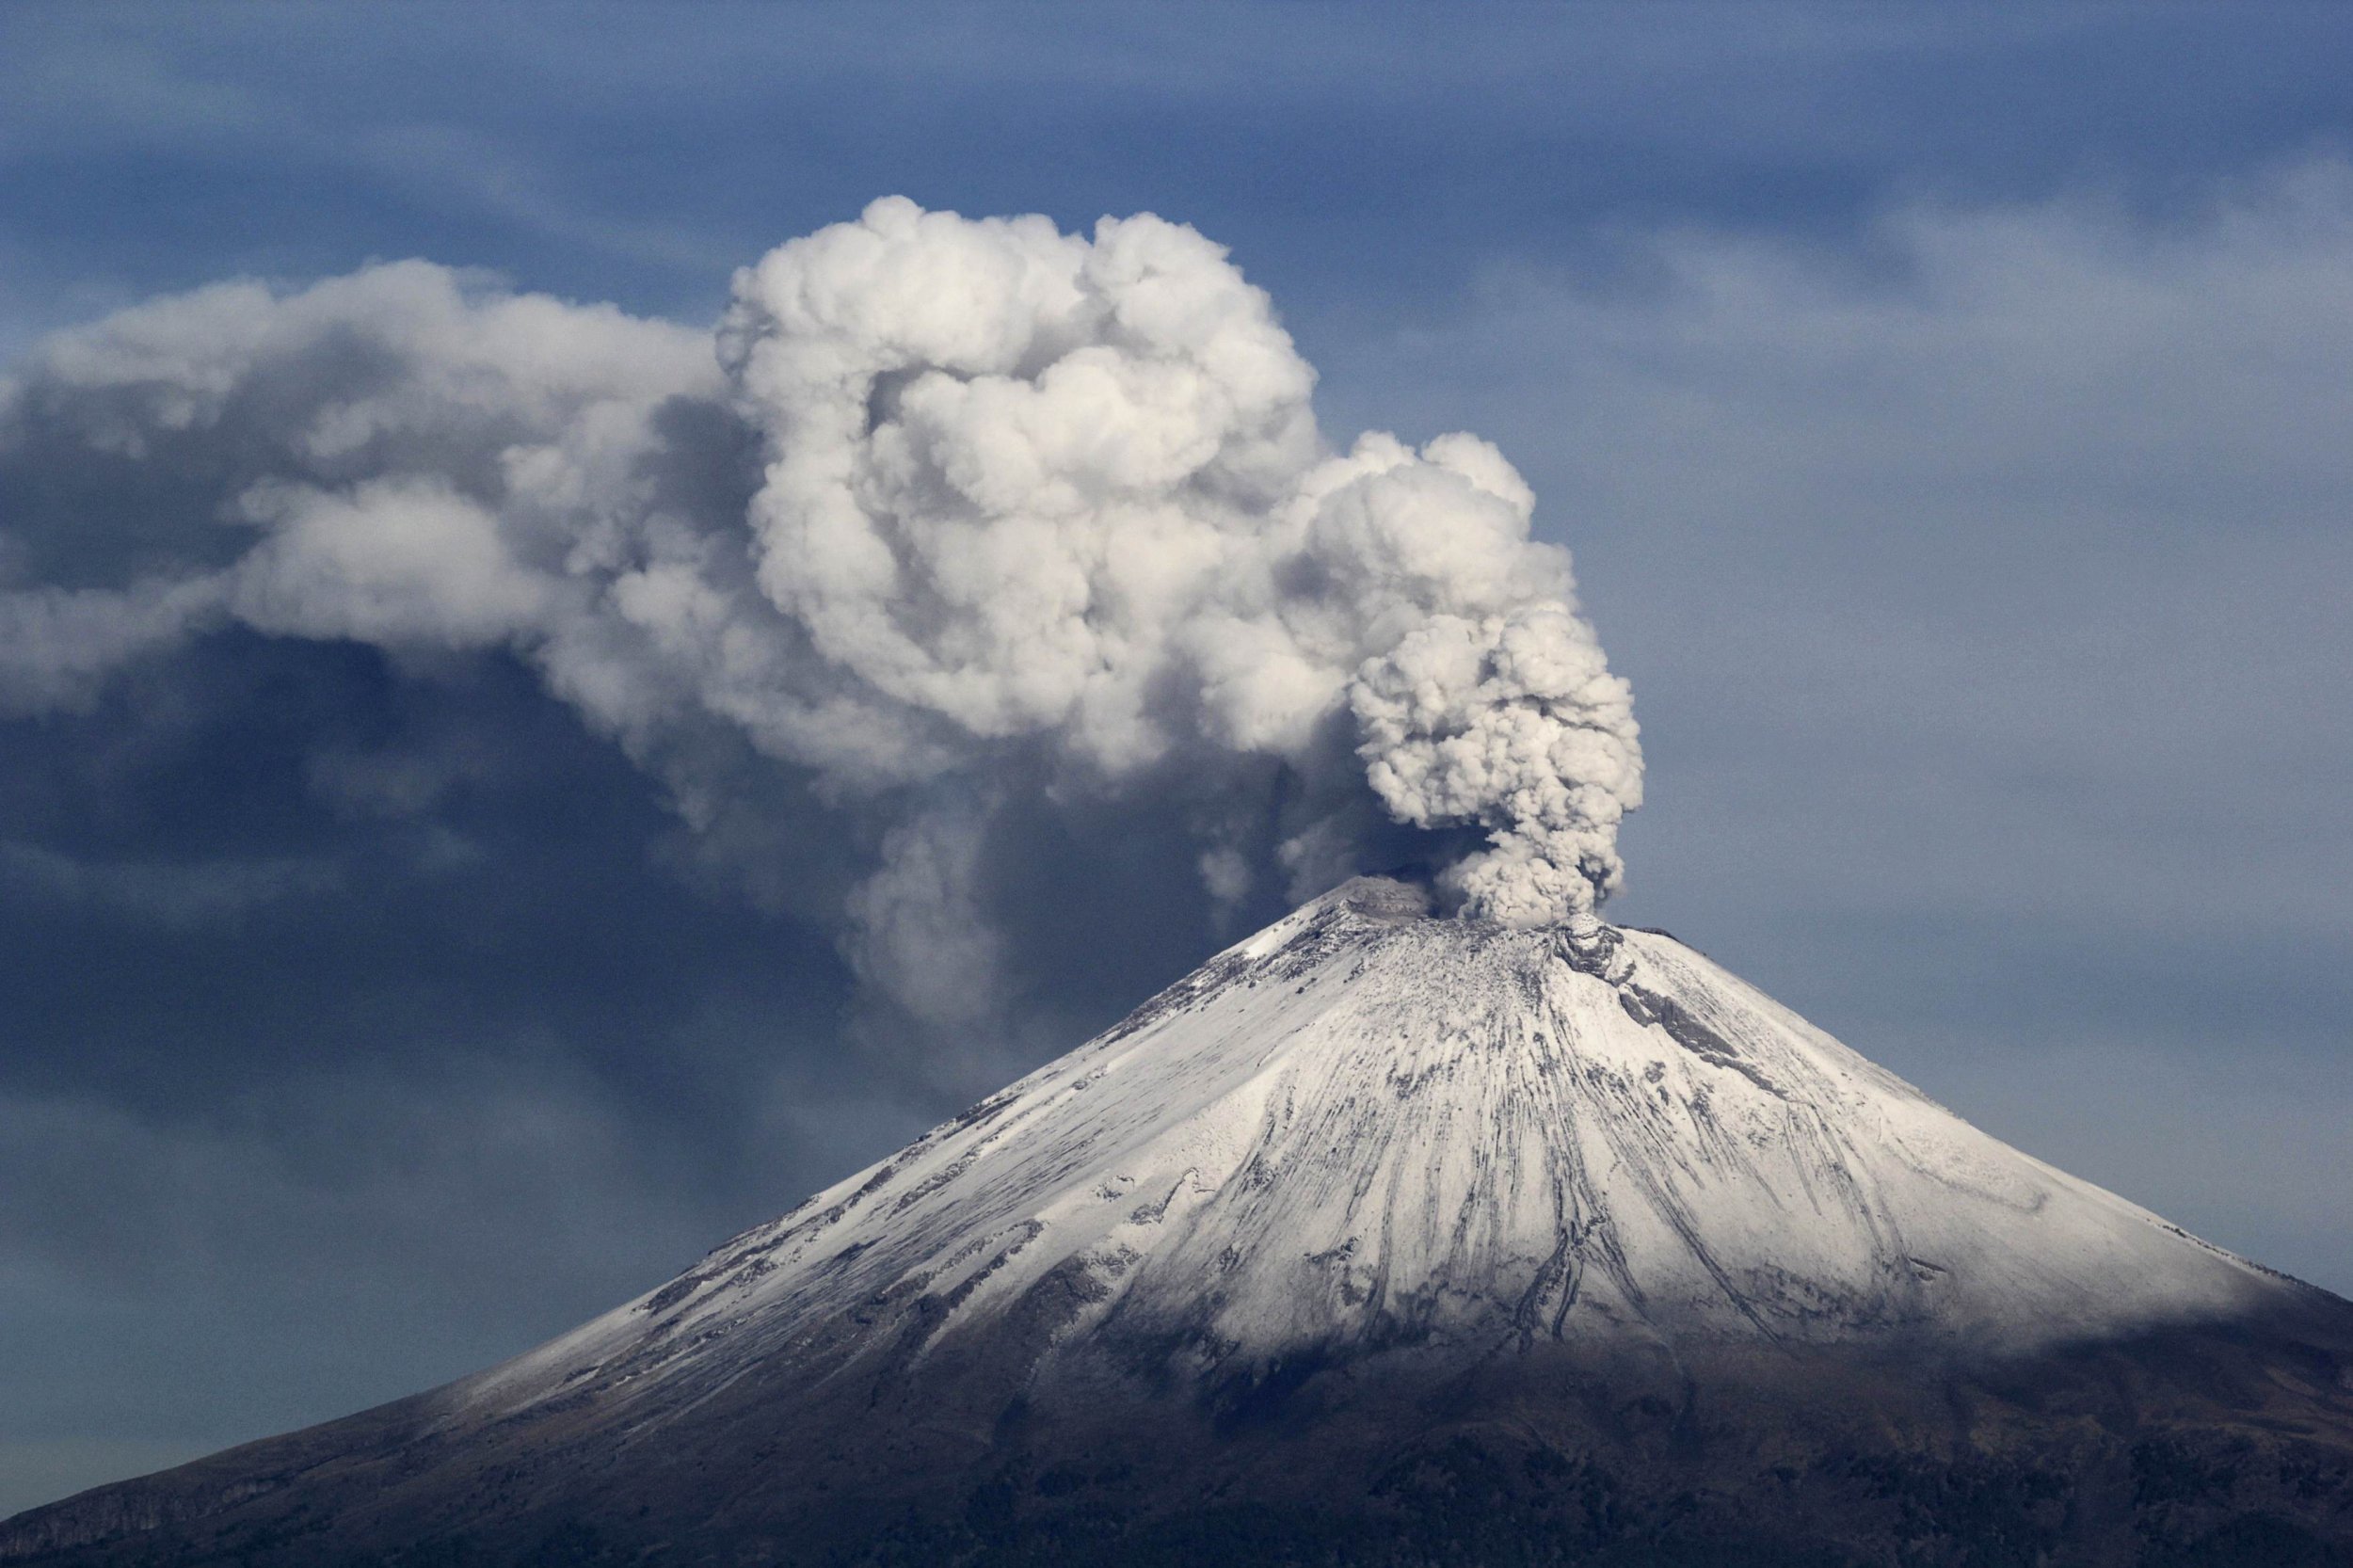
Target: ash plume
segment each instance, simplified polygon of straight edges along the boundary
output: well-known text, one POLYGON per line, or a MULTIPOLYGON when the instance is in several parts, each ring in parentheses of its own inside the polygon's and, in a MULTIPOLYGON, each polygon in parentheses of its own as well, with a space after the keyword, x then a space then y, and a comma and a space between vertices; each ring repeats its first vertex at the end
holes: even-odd
POLYGON ((1458 433, 1417 448, 1378 432, 1337 447, 1316 426, 1313 370, 1224 250, 1189 228, 1143 215, 1069 235, 1043 217, 969 220, 890 198, 742 269, 716 335, 528 294, 420 261, 380 265, 294 291, 235 281, 143 304, 43 343, 0 389, 0 709, 20 714, 87 704, 126 665, 221 628, 369 644, 400 660, 505 652, 662 779, 681 817, 726 854, 740 753, 792 774, 791 832, 855 840, 863 866, 829 911, 857 973, 934 1021, 996 1006, 986 869, 1001 824, 1120 810, 1184 838, 1208 900, 1232 905, 1263 888, 1304 898, 1351 873, 1419 856, 1465 914, 1519 924, 1584 920, 1622 879, 1614 831, 1641 792, 1631 700, 1577 608, 1568 553, 1529 536, 1533 494, 1495 447, 1458 433), (952 983, 914 951, 953 952, 952 983))

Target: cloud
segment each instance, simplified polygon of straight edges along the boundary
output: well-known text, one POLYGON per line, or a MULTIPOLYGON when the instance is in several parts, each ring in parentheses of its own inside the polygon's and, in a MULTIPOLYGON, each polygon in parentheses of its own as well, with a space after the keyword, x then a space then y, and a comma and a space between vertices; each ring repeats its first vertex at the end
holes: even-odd
MULTIPOLYGON (((1590 663, 1589 681, 1422 683, 1412 727, 1415 744, 1469 748, 1497 710, 1605 739, 1611 767, 1558 788, 1612 797, 1577 821, 1583 841, 1559 864, 1566 821, 1529 785, 1544 767, 1587 760, 1575 746, 1522 752, 1518 778, 1457 768, 1447 794, 1382 790, 1395 818, 1423 827, 1472 824, 1511 839, 1515 850, 1458 879, 1472 912, 1536 921, 1587 909, 1619 872, 1611 841, 1619 813, 1639 800, 1639 760, 1629 707, 1575 612, 1566 553, 1529 539, 1532 494, 1492 446, 1462 435, 1415 450, 1377 434, 1337 455, 1324 447, 1308 403, 1315 378, 1257 291, 1197 232, 1147 216, 1098 223, 1090 242, 1036 218, 973 222, 886 200, 860 219, 783 246, 740 278, 720 349, 770 457, 750 510, 760 588, 825 662, 963 754, 1003 742, 1035 745, 1084 785, 1103 788, 1171 764, 1212 778, 1252 756, 1277 759, 1313 793, 1340 797, 1360 788, 1353 765, 1333 759, 1332 727, 1373 712, 1351 694, 1408 681, 1390 662, 1417 633, 1467 617, 1513 617, 1512 640, 1533 659, 1590 663)), ((1377 781, 1406 728, 1365 722, 1353 746, 1377 781)), ((1334 833, 1337 810, 1294 827, 1293 843, 1334 833)), ((1221 887, 1237 885, 1227 845, 1207 844, 1221 887)))
POLYGON ((130 862, 98 863, 80 861, 35 844, 0 840, 0 888, 16 896, 75 906, 93 906, 139 920, 179 927, 193 927, 235 917, 254 907, 286 900, 313 899, 342 889, 340 869, 327 860, 288 856, 229 859, 212 863, 130 862))
POLYGON ((2204 187, 2156 216, 2096 192, 2026 204, 1904 203, 1882 212, 1852 248, 1722 229, 1628 232, 1604 273, 1524 265, 1494 273, 1471 297, 1333 360, 1338 380, 1384 389, 1378 414, 1411 428, 1469 419, 1522 457, 1551 510, 1574 521, 1616 666, 1639 684, 1667 791, 1632 830, 1643 918, 1771 933, 1808 909, 1967 910, 1992 923, 2050 915, 2074 927, 2156 935, 2205 918, 2293 935, 2343 923, 2346 845, 2329 830, 2329 776, 2345 768, 2352 648, 2331 590, 2353 565, 2344 518, 2353 451, 2338 435, 2353 418, 2353 168, 2330 154, 2204 187))
POLYGON ((27 716, 54 709, 87 709, 109 677, 136 658, 172 644, 209 616, 216 604, 216 585, 202 580, 177 582, 150 580, 121 589, 36 587, 0 592, 0 644, 10 651, 0 663, 0 717, 27 716))
POLYGON ((981 840, 978 822, 966 815, 920 815, 892 828, 881 843, 882 866, 855 888, 848 899, 847 950, 856 970, 926 1023, 943 1026, 965 1025, 988 1018, 1000 1006, 1000 940, 979 902, 981 840))
MULTIPOLYGON (((51 342, 12 383, 0 478, 72 499, 124 492, 156 505, 12 510, 12 705, 88 705, 115 669, 230 620, 291 636, 360 638, 408 662, 448 651, 516 657, 662 783, 694 839, 664 853, 823 926, 878 996, 942 1029, 954 1006, 1013 1006, 1059 971, 1018 862, 1046 863, 1036 817, 1106 809, 1171 840, 1189 888, 1150 888, 1209 928, 1364 867, 1418 860, 1482 912, 1556 920, 1620 879, 1614 836, 1642 787, 1624 685, 1604 667, 1561 552, 1533 539, 1530 487, 1491 445, 1468 437, 1328 443, 1308 408, 1316 381, 1257 293, 1197 233, 1144 217, 1070 235, 1040 218, 971 222, 892 200, 747 267, 716 338, 406 263, 287 294, 238 283, 153 303, 51 342), (926 989, 905 955, 954 930, 981 983, 926 989)), ((1684 897, 1721 897, 1732 863, 1775 863, 1768 902, 1883 855, 1894 805, 1922 803, 1899 862, 1944 904, 2047 900, 2056 865, 2155 921, 2193 886, 2237 907, 2331 907, 2329 852, 2293 859, 2249 840, 2220 863, 2196 847, 2248 833, 2163 804, 2166 777, 2245 803, 2314 768, 2329 678, 2227 633, 2254 616, 2310 627, 2342 487, 2348 175, 2326 158, 2233 187, 2161 223, 2096 200, 1890 212, 1855 254, 1698 230, 1634 237, 1608 283, 1527 269, 1497 276, 1461 318, 1401 333, 1380 373, 1391 414, 1473 415, 1525 455, 1612 561, 1621 645, 1709 725, 1686 741, 1685 794, 1769 793, 1766 825, 1698 866, 1689 842, 1658 847, 1684 897), (2047 762, 2181 850, 2143 867, 2117 832, 2052 820, 2026 776, 2047 762), (2000 801, 1958 789, 1973 755, 2041 756, 2000 801), (1917 582, 1888 577, 1900 539, 1939 563, 1917 582), (2121 621, 2075 611, 2099 592, 2133 600, 2121 621), (2195 560, 2196 594, 2152 563, 2195 560)), ((398 794, 327 767, 350 799, 398 794)))
POLYGON ((399 658, 511 655, 661 780, 698 833, 744 816, 747 752, 806 783, 791 830, 863 843, 868 872, 830 915, 855 969, 919 1021, 969 1023, 1016 984, 988 971, 1020 938, 999 931, 985 871, 1014 797, 1108 803, 1188 836, 1200 903, 1305 896, 1352 871, 1420 858, 1473 914, 1527 922, 1584 916, 1622 877, 1613 836, 1641 787, 1631 705, 1577 610, 1566 552, 1529 538, 1533 493, 1492 445, 1459 434, 1416 448, 1375 433, 1337 451, 1317 428, 1308 367, 1257 290, 1200 233, 1146 215, 1070 235, 1042 217, 970 220, 891 198, 744 268, 715 339, 410 261, 287 291, 234 281, 141 305, 43 343, 0 401, 0 478, 40 500, 13 521, 0 691, 18 712, 88 704, 111 672, 221 627, 376 648, 399 658))
POLYGON ((227 606, 244 623, 264 632, 383 644, 425 640, 459 648, 499 645, 541 623, 553 585, 514 559, 491 513, 438 482, 427 480, 365 481, 344 492, 262 484, 245 492, 235 504, 241 518, 267 530, 267 541, 244 559, 227 606))

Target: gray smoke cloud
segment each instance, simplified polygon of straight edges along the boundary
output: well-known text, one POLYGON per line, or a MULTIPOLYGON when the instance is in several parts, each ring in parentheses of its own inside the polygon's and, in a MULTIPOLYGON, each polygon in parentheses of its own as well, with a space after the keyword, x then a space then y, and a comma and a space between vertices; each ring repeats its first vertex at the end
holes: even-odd
POLYGON ((1338 449, 1316 426, 1313 370, 1224 250, 1191 229, 1144 215, 1068 235, 1042 217, 970 220, 891 198, 744 268, 716 335, 499 288, 491 280, 410 261, 287 291, 239 281, 151 302, 44 342, 0 389, 0 459, 13 492, 0 520, 0 712, 87 706, 125 665, 218 628, 364 643, 406 661, 504 649, 664 782, 682 819, 718 842, 738 808, 716 753, 744 746, 807 781, 792 797, 859 825, 868 869, 834 910, 856 970, 920 1018, 951 1024, 999 1005, 984 865, 999 814, 1128 802, 1182 824, 1209 895, 1228 905, 1273 886, 1293 898, 1398 857, 1401 831, 1465 914, 1520 923, 1584 920, 1623 878, 1615 829, 1641 799, 1641 763, 1628 696, 1577 607, 1568 553, 1530 537, 1531 490, 1494 446, 1459 433, 1417 448, 1377 432, 1338 449))

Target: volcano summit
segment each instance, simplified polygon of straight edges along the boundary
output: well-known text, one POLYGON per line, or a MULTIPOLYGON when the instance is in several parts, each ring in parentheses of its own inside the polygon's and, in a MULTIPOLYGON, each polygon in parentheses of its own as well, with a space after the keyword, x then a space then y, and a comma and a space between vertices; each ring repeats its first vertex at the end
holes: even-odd
POLYGON ((1664 933, 1433 919, 1417 887, 1359 878, 1219 955, 1109 1032, 623 1307, 504 1366, 392 1405, 42 1508, 0 1527, 0 1560, 44 1564, 600 1561, 2275 1563, 2353 1561, 2353 1304, 2226 1253, 1978 1131, 1664 933))

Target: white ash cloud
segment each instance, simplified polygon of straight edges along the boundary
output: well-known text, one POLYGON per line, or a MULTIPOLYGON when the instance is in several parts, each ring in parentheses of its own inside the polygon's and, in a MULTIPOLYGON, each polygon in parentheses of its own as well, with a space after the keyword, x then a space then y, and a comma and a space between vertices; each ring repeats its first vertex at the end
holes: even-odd
POLYGON ((1592 630, 1558 600, 1477 619, 1441 615, 1409 634, 1388 656, 1367 664, 1350 695, 1365 737, 1360 748, 1375 791, 1398 818, 1422 826, 1466 819, 1489 829, 1492 843, 1442 873, 1471 907, 1511 923, 1541 923, 1561 915, 1590 916, 1595 896, 1614 891, 1624 877, 1614 840, 1623 814, 1640 802, 1641 777, 1627 685, 1609 672, 1592 630))
MULTIPOLYGON (((1627 696, 1576 612, 1566 553, 1529 538, 1533 495, 1497 452, 1469 436, 1442 437, 1418 454, 1382 435, 1334 455, 1315 428, 1312 375, 1258 292, 1200 234, 1150 217, 1104 221, 1088 241, 1035 218, 975 223, 888 200, 851 224, 782 247, 741 278, 722 352, 771 459, 750 516, 764 596, 807 631, 817 654, 907 708, 946 719, 971 741, 1039 735, 1070 762, 1110 779, 1183 754, 1257 752, 1314 767, 1317 731, 1337 712, 1353 711, 1360 760, 1395 818, 1424 827, 1475 823, 1497 841, 1453 873, 1474 911, 1529 921, 1586 910, 1620 878, 1613 829, 1640 796, 1640 761, 1627 696), (1469 657, 1433 659, 1449 642, 1469 657)), ((1234 860, 1210 846, 1205 875, 1235 887, 1234 860)))
POLYGON ((889 829, 881 842, 882 868, 855 888, 846 901, 850 955, 861 980, 892 997, 916 1019, 936 1026, 969 1025, 996 1014, 1003 1006, 1000 943, 979 891, 979 866, 984 851, 982 824, 969 814, 920 813, 889 829))
POLYGON ((744 268, 715 337, 410 261, 286 292, 243 281, 155 301, 46 341, 0 389, 0 481, 30 502, 0 516, 0 703, 18 713, 88 702, 116 668, 217 627, 373 645, 404 659, 505 649, 665 781, 690 824, 715 824, 730 810, 709 737, 726 733, 809 782, 794 798, 862 826, 870 874, 838 912, 856 968, 923 1016, 956 1017, 992 994, 984 867, 993 804, 1023 790, 1051 802, 1133 800, 1156 831, 1184 832, 1209 895, 1227 904, 1275 886, 1293 898, 1394 856, 1401 824, 1471 914, 1526 923, 1585 917, 1621 878, 1614 829, 1641 793, 1629 697, 1577 610, 1566 552, 1530 537, 1531 491, 1492 445, 1459 434, 1415 448, 1377 433, 1337 449, 1316 427, 1313 375, 1258 291, 1200 233, 1146 215, 1067 235, 1042 217, 968 220, 891 198, 744 268))

